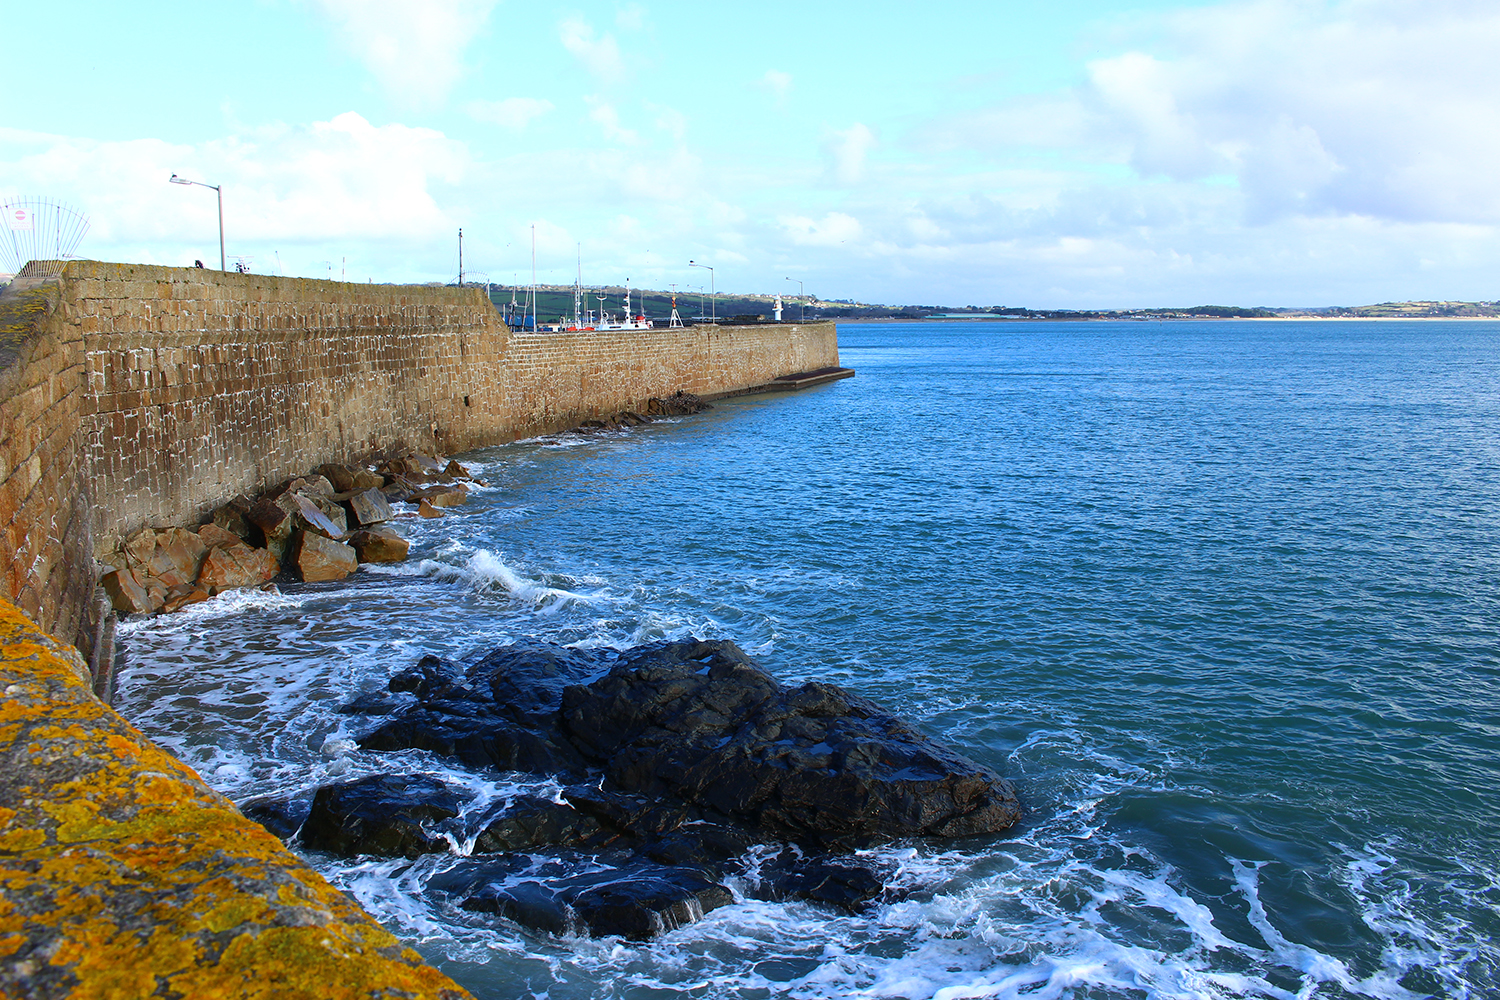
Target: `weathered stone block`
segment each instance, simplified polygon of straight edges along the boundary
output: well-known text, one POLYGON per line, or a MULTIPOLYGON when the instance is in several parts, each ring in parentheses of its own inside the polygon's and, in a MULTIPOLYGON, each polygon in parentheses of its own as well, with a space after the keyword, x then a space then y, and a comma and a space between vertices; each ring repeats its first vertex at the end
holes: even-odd
POLYGON ((236 541, 210 550, 205 560, 197 584, 212 596, 231 589, 259 586, 273 579, 279 571, 280 566, 274 555, 267 550, 253 548, 241 542, 236 541))
POLYGON ((384 494, 379 489, 371 488, 354 494, 349 499, 349 506, 357 523, 362 526, 388 521, 394 517, 394 513, 384 494))
POLYGON ((408 556, 410 543, 402 537, 392 528, 382 526, 358 531, 352 536, 350 543, 357 553, 358 561, 362 563, 387 563, 404 561, 408 556))
POLYGON ((129 571, 121 569, 106 573, 100 582, 108 595, 115 610, 127 614, 142 613, 153 610, 150 598, 145 588, 140 585, 129 571))
POLYGON ((317 533, 299 529, 294 536, 293 545, 289 554, 291 564, 305 582, 324 582, 341 580, 357 570, 358 562, 357 554, 353 548, 317 533))

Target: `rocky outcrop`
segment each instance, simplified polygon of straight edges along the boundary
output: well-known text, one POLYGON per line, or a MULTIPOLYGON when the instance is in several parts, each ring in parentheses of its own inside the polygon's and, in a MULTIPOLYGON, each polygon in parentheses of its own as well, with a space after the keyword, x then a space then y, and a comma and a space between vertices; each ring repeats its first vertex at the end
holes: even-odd
MULTIPOLYGON (((464 669, 431 655, 389 681, 389 696, 364 698, 348 710, 382 719, 358 742, 370 750, 424 749, 481 768, 555 775, 568 784, 554 800, 522 795, 486 813, 462 815, 469 793, 418 775, 380 776, 318 789, 301 836, 305 845, 350 854, 419 854, 471 842, 475 857, 551 850, 593 858, 590 874, 541 876, 494 860, 458 865, 445 885, 464 908, 498 914, 538 927, 646 937, 676 925, 727 900, 726 878, 738 877, 766 899, 806 898, 851 910, 885 892, 885 873, 849 849, 887 838, 983 835, 1007 830, 1021 815, 1014 787, 992 771, 919 733, 868 700, 820 681, 786 688, 729 642, 693 640, 606 654, 547 646, 504 646, 464 669), (751 870, 744 858, 756 843, 790 845, 751 870)), ((290 809, 259 804, 275 817, 290 809)))

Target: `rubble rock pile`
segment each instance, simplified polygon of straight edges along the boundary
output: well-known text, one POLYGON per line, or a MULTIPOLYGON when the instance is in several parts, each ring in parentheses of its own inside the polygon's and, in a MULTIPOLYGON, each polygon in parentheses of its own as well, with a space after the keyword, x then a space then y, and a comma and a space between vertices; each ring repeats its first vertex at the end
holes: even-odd
POLYGON ((441 516, 441 509, 461 505, 468 499, 468 483, 478 482, 456 461, 413 452, 381 461, 371 469, 328 462, 304 476, 287 480, 256 497, 236 496, 215 510, 210 521, 195 528, 144 528, 99 558, 103 572, 101 582, 117 611, 125 613, 171 612, 231 589, 264 587, 283 574, 309 583, 343 580, 362 563, 401 562, 407 557, 409 544, 388 522, 414 513, 397 513, 394 505, 408 505, 424 516, 441 516))

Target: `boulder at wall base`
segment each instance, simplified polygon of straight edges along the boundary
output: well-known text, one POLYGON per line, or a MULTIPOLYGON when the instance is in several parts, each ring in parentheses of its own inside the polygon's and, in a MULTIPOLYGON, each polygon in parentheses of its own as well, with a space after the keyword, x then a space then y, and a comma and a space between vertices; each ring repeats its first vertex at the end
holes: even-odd
POLYGON ((281 568, 275 557, 268 550, 253 548, 241 542, 212 547, 204 561, 197 585, 212 596, 232 589, 261 586, 274 578, 281 568))
POLYGON ((315 468, 314 473, 328 480, 334 492, 339 493, 349 492, 354 489, 355 470, 347 466, 334 463, 326 463, 315 468))
POLYGON ((358 559, 355 550, 350 546, 333 540, 315 532, 300 529, 294 534, 292 547, 289 553, 289 562, 304 582, 325 582, 342 580, 358 569, 358 559))
POLYGON ((712 409, 710 405, 704 402, 694 394, 679 390, 670 396, 649 399, 647 403, 647 414, 653 416, 667 416, 690 415, 712 409))
POLYGON ((302 843, 308 848, 327 851, 342 856, 368 855, 413 857, 447 850, 451 846, 448 839, 428 832, 432 823, 456 817, 471 795, 462 789, 424 775, 377 775, 318 788, 301 829, 302 843))
POLYGON ((355 549, 359 563, 389 563, 405 561, 411 544, 393 529, 385 527, 376 527, 357 531, 353 534, 349 543, 355 549))
POLYGON ((348 506, 357 524, 366 526, 391 520, 395 515, 385 495, 378 489, 370 488, 351 494, 348 500, 348 506))

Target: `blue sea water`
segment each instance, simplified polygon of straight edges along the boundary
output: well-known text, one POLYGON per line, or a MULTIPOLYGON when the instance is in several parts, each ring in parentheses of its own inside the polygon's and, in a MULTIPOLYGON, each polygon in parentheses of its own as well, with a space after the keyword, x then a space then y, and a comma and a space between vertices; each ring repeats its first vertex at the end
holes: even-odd
POLYGON ((523 789, 548 791, 547 778, 463 771, 419 752, 380 756, 354 747, 359 724, 334 708, 430 651, 462 659, 517 638, 616 648, 685 634, 735 639, 783 680, 828 679, 876 699, 1019 784, 1027 818, 1007 836, 890 845, 875 852, 899 867, 898 892, 859 915, 744 899, 649 944, 543 935, 457 908, 426 882, 466 858, 310 860, 479 997, 906 997, 969 998, 1486 997, 1500 995, 1500 443, 1500 324, 1485 322, 1159 322, 845 324, 840 355, 859 376, 800 394, 723 400, 712 412, 613 434, 548 437, 461 456, 490 486, 442 521, 402 521, 414 559, 337 585, 287 586, 281 595, 236 595, 123 628, 127 656, 117 707, 237 801, 400 766, 467 782, 487 804, 523 789))

